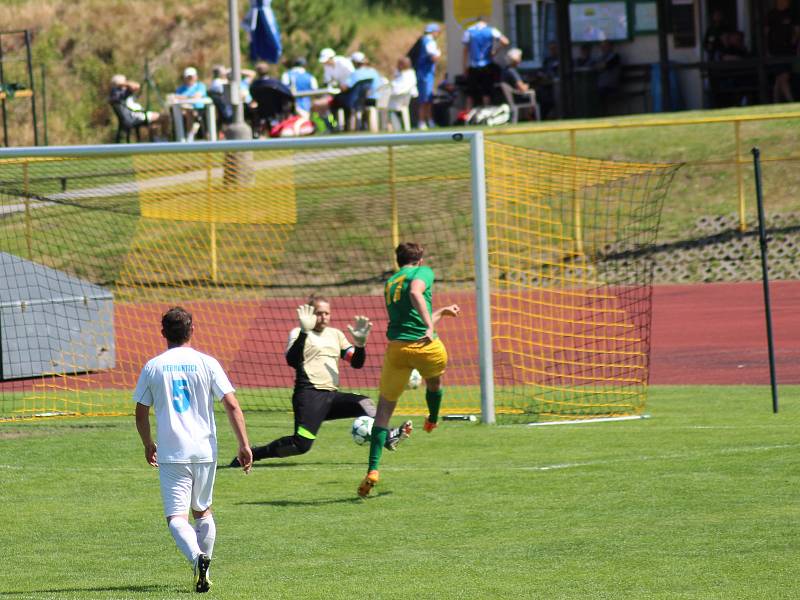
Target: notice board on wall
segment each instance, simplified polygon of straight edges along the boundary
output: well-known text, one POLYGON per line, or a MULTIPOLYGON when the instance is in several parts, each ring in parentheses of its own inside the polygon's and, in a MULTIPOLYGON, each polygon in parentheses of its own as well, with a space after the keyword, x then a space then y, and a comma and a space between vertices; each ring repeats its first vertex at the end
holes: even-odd
POLYGON ((628 2, 624 1, 590 2, 570 2, 570 18, 571 36, 573 42, 592 42, 606 40, 626 40, 630 38, 630 24, 628 2))

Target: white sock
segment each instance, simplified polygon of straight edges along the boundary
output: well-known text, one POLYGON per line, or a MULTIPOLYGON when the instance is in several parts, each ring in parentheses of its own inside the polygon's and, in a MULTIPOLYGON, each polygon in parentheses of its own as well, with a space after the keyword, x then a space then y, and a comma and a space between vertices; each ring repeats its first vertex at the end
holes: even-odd
POLYGON ((202 552, 198 544, 196 533, 187 520, 176 516, 169 521, 169 528, 177 546, 181 553, 193 564, 198 556, 202 552))
POLYGON ((212 556, 216 532, 216 527, 213 515, 209 514, 208 516, 199 519, 195 519, 194 526, 197 542, 201 551, 208 556, 212 556))

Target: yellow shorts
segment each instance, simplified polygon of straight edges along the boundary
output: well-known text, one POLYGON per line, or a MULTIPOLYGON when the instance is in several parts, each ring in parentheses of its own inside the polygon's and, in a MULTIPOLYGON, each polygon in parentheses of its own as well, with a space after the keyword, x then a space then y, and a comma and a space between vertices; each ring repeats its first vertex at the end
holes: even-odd
POLYGON ((424 379, 441 376, 445 371, 447 363, 447 352, 443 343, 438 338, 431 342, 409 341, 390 341, 385 354, 381 374, 379 390, 381 395, 388 400, 394 402, 398 399, 406 387, 412 369, 417 369, 424 379))

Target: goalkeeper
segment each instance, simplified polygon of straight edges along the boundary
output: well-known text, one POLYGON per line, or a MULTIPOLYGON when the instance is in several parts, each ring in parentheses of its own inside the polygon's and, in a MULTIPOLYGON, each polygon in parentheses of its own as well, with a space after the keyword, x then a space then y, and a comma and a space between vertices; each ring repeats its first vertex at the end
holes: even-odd
POLYGON ((443 316, 457 317, 461 310, 455 303, 432 312, 432 287, 434 280, 434 271, 423 264, 424 248, 416 243, 401 243, 395 250, 399 270, 386 281, 384 298, 389 319, 387 334, 389 342, 385 355, 381 373, 379 402, 371 436, 368 471, 358 488, 358 495, 365 498, 379 481, 378 468, 384 442, 390 435, 388 424, 413 369, 417 369, 426 381, 426 401, 429 413, 423 429, 428 433, 436 429, 443 392, 440 380, 447 365, 447 353, 444 345, 437 335, 434 328, 443 316))
MULTIPOLYGON (((362 367, 366 359, 365 344, 372 326, 368 318, 363 316, 354 316, 354 324, 348 327, 353 339, 353 345, 349 342, 342 331, 330 326, 330 304, 327 299, 319 295, 312 295, 305 304, 298 307, 297 312, 300 326, 290 332, 287 349, 285 354, 287 363, 296 370, 294 393, 292 399, 295 425, 293 435, 279 438, 265 445, 252 448, 253 461, 270 458, 282 458, 304 454, 311 449, 323 421, 364 416, 375 417, 376 409, 374 403, 366 396, 338 391, 339 381, 338 363, 341 358, 357 369, 362 367)), ((402 426, 389 432, 382 442, 387 449, 395 450, 398 443, 409 436, 412 430, 412 421, 406 421, 402 426)), ((234 458, 229 467, 239 467, 239 458, 234 458)))

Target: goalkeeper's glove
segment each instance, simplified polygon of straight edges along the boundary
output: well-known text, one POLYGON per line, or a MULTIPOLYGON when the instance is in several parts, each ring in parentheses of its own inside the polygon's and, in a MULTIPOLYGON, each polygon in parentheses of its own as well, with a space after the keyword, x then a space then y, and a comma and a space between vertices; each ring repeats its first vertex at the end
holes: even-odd
POLYGON ((373 325, 367 317, 358 315, 354 317, 354 325, 348 325, 348 328, 353 338, 354 344, 357 347, 364 347, 368 336, 373 325))
POLYGON ((301 330, 307 333, 315 328, 317 323, 317 318, 315 314, 315 310, 313 306, 306 304, 298 306, 297 313, 301 330))

